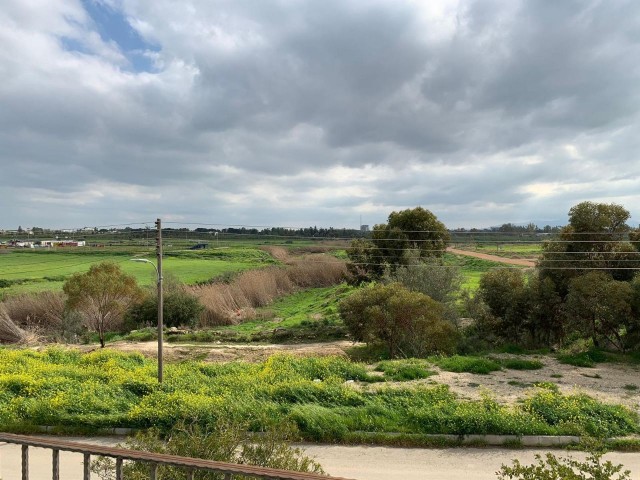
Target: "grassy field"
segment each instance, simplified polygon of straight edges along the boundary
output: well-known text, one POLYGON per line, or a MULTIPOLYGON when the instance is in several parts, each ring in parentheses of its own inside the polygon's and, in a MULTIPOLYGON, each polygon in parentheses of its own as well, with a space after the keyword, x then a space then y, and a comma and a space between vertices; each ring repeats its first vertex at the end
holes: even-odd
POLYGON ((205 425, 218 419, 242 418, 251 422, 252 428, 258 431, 276 419, 296 422, 304 439, 329 442, 362 442, 365 433, 369 442, 380 443, 389 440, 389 434, 517 434, 619 436, 638 432, 638 415, 623 406, 606 404, 582 394, 562 395, 552 384, 537 388, 523 402, 510 406, 502 405, 488 395, 477 401, 460 399, 444 385, 418 385, 395 382, 393 386, 380 386, 382 380, 422 378, 433 374, 418 365, 383 364, 384 377, 374 375, 363 365, 339 357, 305 358, 277 355, 259 363, 238 362, 211 364, 184 362, 166 364, 164 384, 155 382, 155 362, 136 354, 127 354, 106 350, 83 354, 73 350, 49 349, 41 352, 2 348, 0 352, 0 420, 5 430, 24 431, 38 425, 50 425, 74 430, 117 426, 145 428, 151 426, 169 428, 181 419, 196 419, 205 425))
MULTIPOLYGON (((154 260, 153 253, 140 249, 129 247, 125 249, 115 248, 102 249, 94 248, 45 251, 17 250, 8 250, 0 255, 0 279, 13 283, 0 291, 4 295, 23 292, 61 289, 64 280, 73 273, 86 271, 93 264, 105 261, 117 262, 125 272, 135 276, 141 285, 152 285, 155 281, 155 272, 151 266, 129 261, 132 258, 140 256, 154 260)), ((225 248, 196 251, 184 250, 170 250, 166 252, 163 261, 163 268, 165 275, 173 275, 184 283, 191 284, 208 280, 226 273, 261 267, 276 262, 268 253, 256 248, 245 248, 225 248)))
POLYGON ((495 243, 459 244, 455 247, 462 249, 511 258, 518 258, 522 257, 529 258, 537 258, 542 252, 542 243, 506 243, 499 242, 495 243))
POLYGON ((463 276, 462 288, 473 291, 477 290, 481 276, 486 272, 494 268, 505 268, 504 264, 494 262, 461 255, 446 253, 444 257, 444 261, 445 265, 455 266, 459 267, 463 276))

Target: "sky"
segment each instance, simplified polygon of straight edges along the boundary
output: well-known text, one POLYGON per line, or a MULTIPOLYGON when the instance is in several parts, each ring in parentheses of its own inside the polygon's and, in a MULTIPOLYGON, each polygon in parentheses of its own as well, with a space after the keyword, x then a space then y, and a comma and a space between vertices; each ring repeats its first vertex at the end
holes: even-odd
POLYGON ((570 207, 584 200, 623 204, 631 213, 634 227, 640 220, 640 5, 637 0, 429 0, 3 0, 0 9, 0 228, 75 227, 154 221, 282 226, 325 226, 348 227, 385 222, 389 212, 423 205, 450 227, 483 227, 508 223, 566 224, 570 207))

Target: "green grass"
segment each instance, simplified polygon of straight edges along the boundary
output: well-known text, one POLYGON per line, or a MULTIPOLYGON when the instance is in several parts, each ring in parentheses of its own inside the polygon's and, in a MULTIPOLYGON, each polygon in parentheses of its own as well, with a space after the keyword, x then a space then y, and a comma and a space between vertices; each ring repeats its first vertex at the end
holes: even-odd
MULTIPOLYGON (((40 251, 18 250, 0 254, 0 278, 14 283, 6 288, 0 288, 0 293, 4 295, 47 290, 61 290, 64 280, 74 273, 87 271, 92 264, 107 261, 118 263, 125 272, 135 276, 141 285, 152 285, 155 281, 155 272, 151 266, 129 261, 133 257, 142 254, 144 250, 133 248, 122 249, 110 248, 103 249, 86 247, 70 250, 44 250, 40 251)), ((267 252, 254 248, 235 248, 233 249, 213 249, 198 251, 168 251, 163 260, 164 275, 173 275, 183 283, 192 284, 206 281, 225 274, 263 266, 276 262, 267 252)), ((151 253, 148 258, 154 259, 151 253)))
POLYGON ((449 253, 446 253, 444 257, 444 263, 447 265, 452 265, 459 266, 464 279, 461 287, 473 291, 477 290, 481 276, 486 272, 496 267, 505 266, 503 264, 462 255, 457 255, 449 253))
POLYGON ((513 358, 507 359, 500 359, 499 361, 504 368, 515 370, 537 370, 543 368, 543 364, 537 360, 529 360, 513 358))
POLYGON ((166 364, 164 384, 156 384, 156 363, 139 355, 103 350, 85 354, 70 350, 52 349, 37 351, 2 348, 0 352, 0 421, 4 430, 27 431, 37 425, 49 425, 61 428, 92 430, 114 426, 141 428, 152 426, 168 429, 182 419, 195 419, 205 425, 221 419, 244 418, 257 432, 275 420, 288 419, 297 424, 304 439, 337 442, 355 441, 354 432, 366 432, 375 443, 377 436, 441 434, 583 435, 614 437, 638 432, 638 415, 623 406, 606 404, 585 395, 563 395, 551 386, 538 387, 523 403, 506 406, 487 396, 477 401, 460 399, 446 386, 416 386, 370 387, 365 382, 356 388, 350 383, 367 381, 369 375, 364 365, 341 358, 301 358, 279 355, 255 364, 240 362, 209 364, 191 361, 166 364))
POLYGON ((589 351, 573 354, 559 354, 557 357, 560 363, 566 364, 574 366, 590 368, 595 366, 598 363, 606 362, 608 358, 607 354, 598 350, 589 350, 589 351))
MULTIPOLYGON (((212 342, 216 341, 233 342, 274 342, 278 343, 320 341, 344 339, 348 333, 338 314, 337 303, 355 288, 345 284, 328 287, 306 289, 279 299, 269 306, 257 310, 257 319, 234 325, 224 326, 168 337, 169 342, 212 342)), ((137 340, 131 334, 124 337, 125 340, 137 340)), ((135 337, 142 332, 134 332, 135 337)))
POLYGON ((477 374, 488 374, 494 371, 501 370, 501 365, 496 361, 488 358, 468 356, 456 356, 437 358, 435 361, 436 365, 446 371, 461 373, 463 372, 477 374))
POLYGON ((429 369, 429 364, 427 361, 419 359, 408 359, 406 360, 393 360, 383 361, 378 364, 375 369, 376 371, 383 372, 385 380, 398 381, 408 381, 427 378, 437 373, 429 369))

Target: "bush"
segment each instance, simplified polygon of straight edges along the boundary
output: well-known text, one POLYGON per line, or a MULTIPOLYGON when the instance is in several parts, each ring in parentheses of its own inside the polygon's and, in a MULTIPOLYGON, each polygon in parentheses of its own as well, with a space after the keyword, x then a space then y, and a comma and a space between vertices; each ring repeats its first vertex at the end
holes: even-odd
POLYGON ((379 363, 376 367, 376 371, 384 372, 384 378, 394 381, 405 381, 428 378, 428 377, 436 374, 427 368, 428 364, 424 360, 410 359, 408 360, 384 361, 379 363))
POLYGON ((417 357, 435 353, 452 353, 455 349, 458 337, 455 326, 444 318, 445 310, 443 305, 418 292, 412 292, 397 282, 389 285, 379 285, 363 288, 340 302, 338 311, 354 339, 368 343, 381 343, 385 345, 391 358, 399 356, 413 356, 417 357))
POLYGON ((406 253, 408 265, 399 267, 392 273, 389 269, 385 274, 384 282, 389 283, 398 282, 402 284, 410 290, 422 293, 439 302, 446 304, 455 301, 462 282, 462 275, 459 267, 451 266, 445 266, 441 264, 433 263, 421 263, 419 253, 412 251, 406 253))
POLYGON ((598 350, 592 349, 585 352, 560 354, 557 358, 560 363, 561 363, 579 367, 584 367, 589 368, 594 367, 597 363, 606 362, 607 358, 605 354, 598 350))
POLYGON ((499 360, 504 368, 516 370, 537 370, 543 368, 543 364, 537 360, 530 360, 522 359, 511 358, 499 360))
MULTIPOLYGON (((289 443, 298 439, 297 431, 294 425, 286 423, 274 424, 259 435, 248 433, 248 424, 219 420, 216 424, 204 426, 194 422, 189 423, 181 422, 166 435, 155 428, 139 434, 127 441, 124 447, 136 450, 240 464, 303 472, 324 473, 320 465, 309 457, 305 456, 303 450, 291 447, 289 443)), ((133 480, 149 479, 149 463, 126 462, 124 466, 124 477, 133 480)), ((112 459, 102 457, 92 463, 92 470, 103 480, 110 480, 115 478, 112 459)), ((157 479, 187 480, 189 472, 182 467, 158 466, 157 479)), ((197 479, 210 480, 221 478, 219 474, 203 472, 197 475, 197 479)))
POLYGON ((441 368, 446 371, 461 373, 463 372, 477 374, 487 374, 501 369, 501 365, 497 362, 488 358, 467 356, 456 356, 439 359, 436 363, 441 368))
MULTIPOLYGON (((180 289, 163 295, 163 317, 164 325, 168 327, 188 326, 192 327, 196 325, 200 314, 204 309, 196 297, 180 289)), ((134 325, 135 328, 152 325, 157 323, 157 308, 158 302, 156 296, 148 296, 144 301, 131 307, 127 313, 127 324, 134 325)))
POLYGON ((499 480, 515 479, 526 480, 582 480, 586 479, 601 480, 630 480, 630 470, 622 471, 623 465, 614 465, 610 461, 602 462, 602 454, 593 452, 583 462, 570 458, 557 458, 554 454, 546 453, 544 461, 541 455, 537 454, 535 456, 537 463, 525 466, 515 459, 511 467, 503 465, 497 474, 499 480))

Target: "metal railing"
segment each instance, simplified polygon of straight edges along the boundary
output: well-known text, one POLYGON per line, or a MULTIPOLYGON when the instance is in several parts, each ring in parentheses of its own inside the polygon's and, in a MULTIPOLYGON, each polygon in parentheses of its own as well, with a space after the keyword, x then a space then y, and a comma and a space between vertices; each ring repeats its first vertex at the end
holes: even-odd
POLYGON ((52 449, 52 480, 60 480, 60 451, 73 452, 83 454, 83 480, 90 480, 91 456, 101 456, 115 459, 115 480, 123 480, 123 461, 145 462, 149 465, 149 480, 156 480, 158 467, 163 465, 184 468, 188 478, 193 479, 196 471, 203 471, 224 474, 225 480, 233 480, 235 476, 259 479, 302 480, 349 480, 343 478, 316 474, 237 464, 170 455, 146 452, 113 447, 106 447, 62 440, 4 433, 0 433, 0 442, 15 444, 21 445, 22 480, 29 480, 29 447, 52 449))

